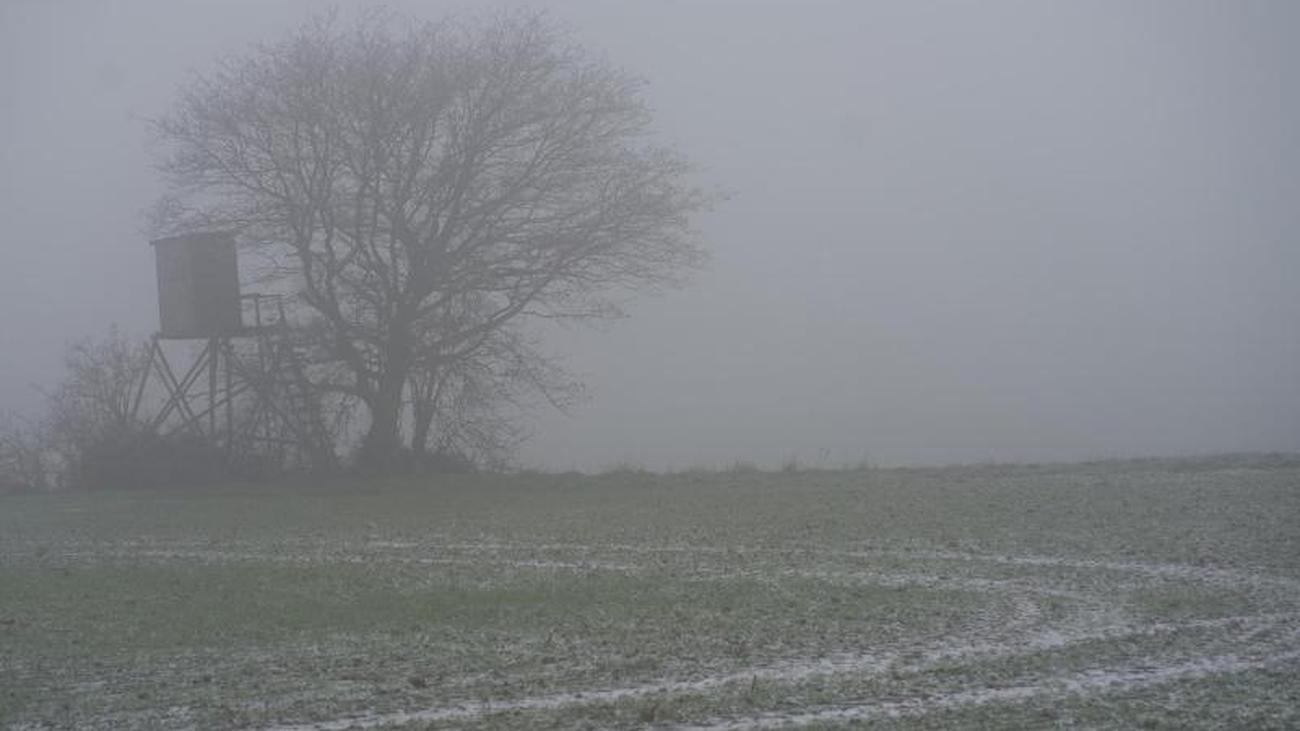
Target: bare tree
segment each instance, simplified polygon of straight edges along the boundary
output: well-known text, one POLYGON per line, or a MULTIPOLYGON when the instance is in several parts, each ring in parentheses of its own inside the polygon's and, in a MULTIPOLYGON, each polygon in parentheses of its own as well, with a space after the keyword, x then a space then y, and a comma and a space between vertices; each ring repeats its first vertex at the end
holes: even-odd
POLYGON ((343 29, 331 18, 317 19, 278 43, 261 46, 192 81, 172 113, 152 125, 165 151, 158 162, 170 189, 155 219, 168 232, 216 227, 233 230, 271 263, 265 273, 288 283, 313 321, 317 357, 344 375, 318 384, 363 402, 370 418, 361 454, 374 466, 384 467, 400 450, 406 404, 426 409, 412 422, 433 424, 428 411, 436 384, 490 359, 503 334, 532 318, 592 318, 617 314, 612 295, 622 289, 655 287, 675 281, 702 256, 688 223, 709 197, 685 182, 690 166, 675 152, 656 145, 647 136, 651 117, 640 96, 640 82, 576 46, 541 16, 508 14, 480 23, 419 23, 380 12, 343 29))
POLYGON ((144 424, 134 416, 133 401, 148 364, 147 344, 127 338, 114 326, 104 338, 83 340, 70 345, 64 356, 65 375, 56 387, 46 394, 47 411, 43 430, 48 450, 56 456, 62 483, 71 486, 86 486, 100 483, 107 463, 121 463, 139 456, 131 454, 145 431, 144 424))
POLYGON ((35 489, 97 486, 126 475, 122 467, 140 459, 139 447, 146 432, 144 423, 135 418, 133 403, 149 362, 147 344, 127 338, 115 326, 101 339, 84 339, 69 346, 64 356, 65 375, 52 390, 45 392, 46 411, 41 418, 30 420, 11 419, 8 427, 0 431, 0 485, 6 482, 35 489))
POLYGON ((114 326, 104 338, 97 340, 86 339, 72 344, 64 355, 65 377, 54 390, 46 394, 49 428, 52 444, 72 462, 91 445, 109 435, 130 435, 143 429, 133 413, 133 399, 148 362, 148 353, 146 345, 126 337, 114 326))
POLYGON ((40 426, 14 416, 10 415, 0 421, 0 494, 7 492, 40 491, 52 488, 53 472, 47 434, 40 426))

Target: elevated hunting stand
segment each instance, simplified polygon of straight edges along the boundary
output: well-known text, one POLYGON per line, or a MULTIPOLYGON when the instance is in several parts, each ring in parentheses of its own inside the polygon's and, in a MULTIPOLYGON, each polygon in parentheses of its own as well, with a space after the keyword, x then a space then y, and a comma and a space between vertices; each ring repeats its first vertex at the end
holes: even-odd
POLYGON ((235 239, 228 233, 199 233, 153 240, 157 269, 161 328, 150 341, 148 363, 137 384, 131 412, 149 431, 163 435, 185 433, 208 440, 232 456, 253 456, 285 466, 323 465, 333 453, 321 408, 308 379, 302 349, 296 342, 280 294, 240 294, 235 239), (186 367, 177 370, 171 362, 187 356, 169 355, 166 343, 202 341, 196 354, 191 344, 186 367), (161 384, 161 398, 150 399, 150 383, 161 384), (143 408, 151 412, 147 419, 140 414, 143 408))

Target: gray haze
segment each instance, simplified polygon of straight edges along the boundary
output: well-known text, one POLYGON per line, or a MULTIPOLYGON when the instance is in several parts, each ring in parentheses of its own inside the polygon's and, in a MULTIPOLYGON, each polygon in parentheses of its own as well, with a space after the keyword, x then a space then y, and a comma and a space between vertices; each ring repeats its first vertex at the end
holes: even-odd
MULTIPOLYGON (((630 302, 630 317, 605 329, 551 332, 552 347, 586 380, 593 398, 570 414, 542 413, 520 460, 532 466, 593 468, 626 461, 654 467, 778 461, 919 463, 1300 449, 1300 98, 1297 2, 1216 2, 593 2, 547 4, 585 43, 646 78, 662 136, 701 164, 701 182, 729 189, 733 198, 698 222, 714 260, 689 289, 630 302)), ((0 5, 0 356, 0 406, 23 412, 40 404, 34 386, 53 383, 65 343, 116 324, 141 335, 157 327, 153 266, 140 213, 160 190, 146 152, 143 119, 163 111, 188 72, 256 40, 274 38, 305 18, 316 4, 303 2, 9 2, 0 5)), ((471 6, 422 2, 394 6, 430 16, 471 6)))

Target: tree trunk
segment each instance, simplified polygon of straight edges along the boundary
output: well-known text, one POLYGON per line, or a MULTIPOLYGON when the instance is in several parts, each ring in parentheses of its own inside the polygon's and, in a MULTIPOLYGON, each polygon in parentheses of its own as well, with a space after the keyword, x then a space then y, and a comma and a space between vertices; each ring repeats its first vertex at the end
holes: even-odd
POLYGON ((417 400, 414 411, 414 420, 411 446, 417 460, 427 454, 428 446, 428 440, 431 429, 434 410, 430 405, 417 400))
POLYGON ((390 473, 400 469, 401 456, 400 425, 403 391, 406 380, 406 368, 391 363, 388 372, 381 378, 376 398, 369 405, 371 424, 362 445, 359 464, 365 472, 390 473))
POLYGON ((430 436, 432 432, 433 421, 439 407, 442 380, 435 375, 437 371, 426 367, 425 371, 413 375, 410 382, 411 393, 413 397, 412 412, 413 417, 411 447, 416 460, 420 460, 428 453, 430 436))

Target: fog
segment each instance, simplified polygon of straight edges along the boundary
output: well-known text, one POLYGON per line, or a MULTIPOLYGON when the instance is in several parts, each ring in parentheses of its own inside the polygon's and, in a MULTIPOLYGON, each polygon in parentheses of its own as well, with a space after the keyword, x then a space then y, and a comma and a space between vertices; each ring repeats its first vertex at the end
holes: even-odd
MULTIPOLYGON (((1297 3, 1146 2, 1142 3, 578 2, 543 3, 581 42, 646 79, 660 137, 700 164, 699 182, 728 191, 730 197, 696 222, 712 260, 685 289, 628 300, 628 318, 597 328, 560 328, 548 333, 549 347, 587 383, 590 399, 566 413, 540 411, 519 462, 554 470, 631 463, 657 468, 799 459, 808 464, 1014 461, 1300 449, 1300 246, 1300 95, 1297 3)), ((309 2, 18 2, 0 4, 0 310, 0 409, 36 410, 69 340, 103 333, 111 322, 142 336, 157 327, 155 273, 141 213, 161 191, 146 144, 144 119, 163 113, 190 71, 296 26, 318 6, 309 2)), ((472 6, 421 2, 391 5, 429 18, 472 6)))

